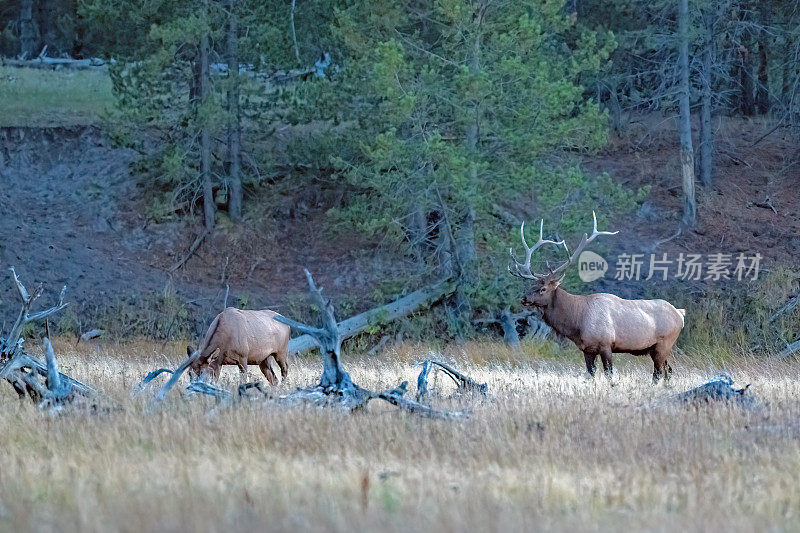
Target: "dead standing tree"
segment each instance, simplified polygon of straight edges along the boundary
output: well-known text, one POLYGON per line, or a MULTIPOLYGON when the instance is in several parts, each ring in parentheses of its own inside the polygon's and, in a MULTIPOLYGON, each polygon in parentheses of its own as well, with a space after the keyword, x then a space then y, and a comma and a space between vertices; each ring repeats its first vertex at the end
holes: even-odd
POLYGON ((43 347, 45 358, 44 362, 28 354, 23 347, 22 333, 24 326, 28 323, 43 319, 63 309, 68 304, 63 301, 66 286, 62 289, 58 304, 48 309, 34 313, 30 312, 32 304, 42 293, 41 283, 30 294, 18 278, 13 267, 10 267, 17 292, 22 302, 22 306, 18 317, 7 336, 0 339, 0 379, 4 379, 12 385, 20 398, 27 397, 43 406, 58 406, 72 401, 76 395, 91 397, 97 393, 92 388, 60 372, 53 348, 49 338, 49 331, 43 341, 43 347))
POLYGON ((300 389, 295 393, 282 397, 285 400, 299 399, 320 403, 328 403, 332 401, 346 408, 353 410, 363 408, 371 400, 377 398, 388 402, 404 410, 423 416, 434 418, 457 418, 465 415, 464 412, 441 411, 415 401, 404 398, 408 381, 405 381, 396 388, 382 392, 374 392, 356 385, 349 374, 344 369, 341 362, 341 352, 342 336, 335 317, 333 304, 322 296, 322 288, 316 286, 310 273, 305 269, 311 297, 322 315, 323 323, 321 328, 308 325, 277 315, 276 320, 314 338, 319 345, 323 364, 323 371, 320 381, 316 386, 300 389))

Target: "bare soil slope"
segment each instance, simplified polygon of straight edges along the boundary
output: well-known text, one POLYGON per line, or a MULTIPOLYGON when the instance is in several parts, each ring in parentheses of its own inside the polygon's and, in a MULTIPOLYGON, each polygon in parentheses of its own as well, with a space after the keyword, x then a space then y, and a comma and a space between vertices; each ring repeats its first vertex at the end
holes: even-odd
MULTIPOLYGON (((321 231, 326 210, 338 200, 324 189, 312 197, 286 196, 272 214, 237 229, 223 224, 182 268, 171 274, 170 267, 183 258, 200 229, 178 223, 155 224, 144 215, 144 185, 131 178, 130 167, 135 154, 112 146, 97 127, 0 129, 0 235, 0 265, 14 265, 27 282, 44 281, 48 298, 55 298, 62 284, 68 284, 68 297, 88 328, 98 309, 120 300, 133 301, 143 294, 173 294, 185 302, 199 329, 221 308, 229 286, 228 303, 280 309, 294 296, 305 292, 302 267, 309 267, 328 293, 352 302, 374 288, 377 279, 404 267, 370 241, 348 234, 332 240, 321 231)), ((725 120, 718 132, 715 187, 698 189, 699 228, 659 246, 659 252, 760 252, 765 268, 790 263, 800 250, 800 199, 796 193, 800 176, 795 145, 787 130, 780 129, 758 140, 773 127, 767 121, 725 120), (777 212, 756 205, 769 197, 777 212)), ((583 161, 591 173, 607 172, 632 187, 652 185, 651 195, 639 212, 614 223, 626 236, 614 243, 615 251, 647 252, 655 242, 676 232, 680 216, 681 197, 677 139, 671 120, 650 116, 633 123, 623 138, 612 141, 606 150, 583 161)), ((16 299, 9 282, 0 280, 0 306, 5 320, 13 319, 16 299)), ((607 283, 624 296, 635 296, 642 286, 607 283)))
MULTIPOLYGON (((280 309, 288 297, 306 292, 302 267, 308 267, 332 295, 345 290, 361 294, 384 268, 393 268, 391 262, 374 257, 363 242, 353 238, 330 242, 320 235, 318 222, 324 215, 324 201, 286 198, 288 204, 296 203, 276 228, 272 218, 240 228, 220 227, 182 267, 173 272, 171 268, 185 256, 200 229, 181 223, 156 224, 146 218, 143 196, 146 185, 131 177, 130 165, 135 153, 112 146, 99 129, 91 127, 69 128, 0 128, 0 236, 0 265, 13 266, 27 283, 40 282, 45 284, 44 304, 56 297, 62 285, 68 285, 68 299, 89 328, 101 308, 124 301, 148 305, 142 295, 173 294, 187 303, 200 328, 221 310, 227 293, 229 305, 247 303, 248 307, 269 307, 280 309)), ((0 275, 0 293, 0 316, 7 321, 15 318, 17 299, 8 273, 0 275)))

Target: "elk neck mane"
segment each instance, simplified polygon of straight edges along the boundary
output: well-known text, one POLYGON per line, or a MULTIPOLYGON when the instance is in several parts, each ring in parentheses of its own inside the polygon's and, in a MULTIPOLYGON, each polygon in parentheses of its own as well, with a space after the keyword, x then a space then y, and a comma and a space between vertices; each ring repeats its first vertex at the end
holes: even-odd
POLYGON ((580 336, 580 325, 587 306, 587 298, 582 295, 575 295, 568 292, 559 286, 555 290, 551 302, 543 311, 543 315, 544 321, 558 333, 563 336, 573 340, 580 336))

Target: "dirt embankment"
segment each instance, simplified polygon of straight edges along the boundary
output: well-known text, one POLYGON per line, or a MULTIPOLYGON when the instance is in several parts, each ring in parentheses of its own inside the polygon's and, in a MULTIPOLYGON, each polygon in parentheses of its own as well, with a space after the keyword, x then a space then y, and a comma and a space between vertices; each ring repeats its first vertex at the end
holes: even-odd
POLYGON ((362 294, 382 270, 379 257, 369 266, 363 259, 371 253, 361 242, 330 242, 319 234, 314 220, 324 216, 322 202, 300 202, 300 207, 243 229, 220 228, 183 267, 171 273, 171 267, 184 257, 200 229, 180 223, 155 224, 144 215, 144 191, 147 185, 131 175, 130 166, 136 155, 131 151, 112 146, 99 129, 92 127, 68 128, 0 128, 0 236, 0 320, 13 321, 19 308, 7 268, 13 265, 26 283, 42 282, 46 287, 40 305, 54 301, 64 283, 78 329, 88 329, 100 321, 121 322, 119 333, 138 330, 137 324, 146 320, 161 321, 154 334, 175 334, 174 323, 191 322, 196 333, 222 308, 227 292, 228 304, 281 309, 287 300, 306 291, 302 267, 307 266, 332 296, 350 289, 362 294))

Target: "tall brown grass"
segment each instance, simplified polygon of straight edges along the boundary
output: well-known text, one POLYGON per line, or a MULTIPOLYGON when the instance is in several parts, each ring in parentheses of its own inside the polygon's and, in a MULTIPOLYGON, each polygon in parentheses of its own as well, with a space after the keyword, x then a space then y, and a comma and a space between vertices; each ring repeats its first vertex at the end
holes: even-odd
MULTIPOLYGON (((283 406, 259 401, 227 406, 206 397, 186 398, 176 391, 160 409, 151 406, 152 390, 132 399, 130 392, 147 371, 167 363, 160 344, 134 343, 122 346, 74 345, 65 341, 55 344, 64 368, 102 390, 115 409, 103 414, 68 411, 50 417, 27 403, 19 403, 10 387, 0 388, 0 526, 3 530, 82 531, 443 530, 447 531, 564 530, 738 530, 795 529, 800 511, 800 386, 797 381, 798 364, 743 357, 725 367, 740 384, 748 384, 765 406, 752 412, 722 405, 687 407, 671 404, 667 399, 721 369, 711 359, 676 357, 671 387, 650 385, 651 367, 644 358, 618 357, 615 387, 602 377, 587 381, 579 355, 541 357, 535 345, 515 354, 499 344, 485 342, 447 348, 441 355, 490 388, 487 398, 453 397, 454 387, 444 376, 432 377, 435 404, 452 408, 472 407, 472 415, 464 421, 433 421, 400 413, 376 402, 366 413, 350 414, 334 409, 283 406)), ((416 361, 428 354, 425 345, 402 345, 373 358, 346 356, 346 364, 358 384, 377 389, 396 386, 402 379, 410 379, 409 394, 415 394, 416 361)), ((290 382, 279 387, 276 394, 316 381, 320 373, 318 359, 311 357, 292 361, 290 382)), ((226 369, 221 383, 232 388, 239 380, 234 370, 226 369)), ((182 352, 178 344, 165 347, 174 365, 182 352)))

